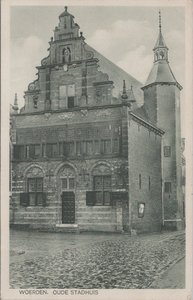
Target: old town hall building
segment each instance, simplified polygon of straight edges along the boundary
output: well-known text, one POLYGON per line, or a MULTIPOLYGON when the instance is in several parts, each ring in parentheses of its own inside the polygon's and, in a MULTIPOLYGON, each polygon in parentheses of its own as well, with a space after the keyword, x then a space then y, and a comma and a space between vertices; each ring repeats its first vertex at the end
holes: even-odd
POLYGON ((49 43, 49 55, 41 60, 41 65, 37 66, 38 78, 30 84, 25 92, 25 106, 19 110, 16 97, 11 113, 11 141, 10 145, 11 171, 10 224, 14 226, 44 230, 65 231, 98 231, 137 232, 156 231, 166 228, 178 229, 184 227, 184 207, 182 191, 182 180, 180 118, 180 92, 182 88, 173 75, 168 62, 168 49, 163 38, 160 20, 158 38, 154 48, 154 60, 152 69, 144 86, 132 77, 85 43, 85 39, 73 17, 66 8, 59 18, 59 24, 54 31, 54 36, 49 43), (139 105, 140 99, 144 99, 143 105, 139 105))

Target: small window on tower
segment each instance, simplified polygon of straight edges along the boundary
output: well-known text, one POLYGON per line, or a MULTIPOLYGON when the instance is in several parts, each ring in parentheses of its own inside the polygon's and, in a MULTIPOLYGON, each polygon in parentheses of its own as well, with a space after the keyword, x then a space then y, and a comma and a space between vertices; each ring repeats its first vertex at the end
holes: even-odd
POLYGON ((171 193, 171 182, 166 182, 165 181, 164 188, 165 193, 171 193))
POLYGON ((164 55, 165 55, 163 51, 161 51, 160 54, 160 58, 163 59, 164 59, 164 55))
POLYGON ((171 157, 171 147, 169 146, 164 146, 164 157, 171 157))
POLYGON ((143 218, 144 217, 145 205, 144 203, 139 203, 138 206, 138 216, 139 218, 143 218))

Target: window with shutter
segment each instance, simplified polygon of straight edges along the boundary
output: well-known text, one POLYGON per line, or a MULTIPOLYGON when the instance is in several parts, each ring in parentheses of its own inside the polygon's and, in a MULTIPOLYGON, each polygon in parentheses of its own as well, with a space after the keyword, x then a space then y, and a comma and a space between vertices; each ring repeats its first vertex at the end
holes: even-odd
POLYGON ((111 205, 111 176, 103 175, 105 176, 94 176, 93 181, 94 179, 94 189, 96 193, 96 198, 95 205, 102 206, 100 205, 104 205, 108 206, 111 205))
POLYGON ((31 206, 42 206, 44 202, 43 197, 43 178, 28 178, 28 197, 29 201, 28 205, 31 206))
POLYGON ((29 194, 27 193, 20 193, 20 205, 26 207, 29 205, 29 194))
POLYGON ((86 194, 86 205, 89 206, 94 206, 96 201, 96 192, 94 191, 87 191, 86 194))

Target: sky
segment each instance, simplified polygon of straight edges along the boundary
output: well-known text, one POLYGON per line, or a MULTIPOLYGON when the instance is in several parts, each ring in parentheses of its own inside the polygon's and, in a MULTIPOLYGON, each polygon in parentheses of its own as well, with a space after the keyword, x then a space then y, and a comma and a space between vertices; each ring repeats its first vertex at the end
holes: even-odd
MULTIPOLYGON (((178 82, 183 86, 184 82, 185 48, 185 28, 184 7, 160 7, 102 6, 69 6, 68 11, 75 16, 75 23, 78 23, 87 43, 138 80, 144 84, 153 64, 153 50, 158 34, 158 11, 161 10, 162 18, 162 32, 166 43, 169 49, 169 61, 173 72, 178 82)), ((17 93, 20 108, 24 102, 23 97, 29 83, 37 79, 37 70, 35 67, 40 65, 42 59, 48 55, 49 41, 55 27, 59 22, 58 16, 64 11, 64 7, 60 6, 12 6, 11 11, 10 34, 11 43, 10 52, 10 81, 11 104, 14 100, 14 94, 17 93)))

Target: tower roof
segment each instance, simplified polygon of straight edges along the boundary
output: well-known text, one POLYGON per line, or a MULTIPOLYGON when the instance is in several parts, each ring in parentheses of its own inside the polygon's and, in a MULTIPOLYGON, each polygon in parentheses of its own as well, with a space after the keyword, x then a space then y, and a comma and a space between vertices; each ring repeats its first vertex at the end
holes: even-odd
POLYGON ((168 50, 168 47, 167 47, 165 42, 161 31, 160 30, 158 37, 158 38, 155 45, 153 50, 155 50, 157 48, 167 48, 168 50))
POLYGON ((159 10, 159 32, 157 41, 153 50, 154 52, 154 63, 149 75, 145 84, 145 87, 154 84, 163 83, 172 84, 176 84, 181 90, 182 88, 180 85, 177 81, 169 65, 168 58, 168 47, 167 47, 162 34, 161 27, 161 13, 159 10))
POLYGON ((154 83, 160 83, 165 82, 172 83, 176 83, 177 81, 169 65, 166 61, 160 61, 156 63, 155 63, 152 68, 146 82, 146 86, 147 85, 154 83))

